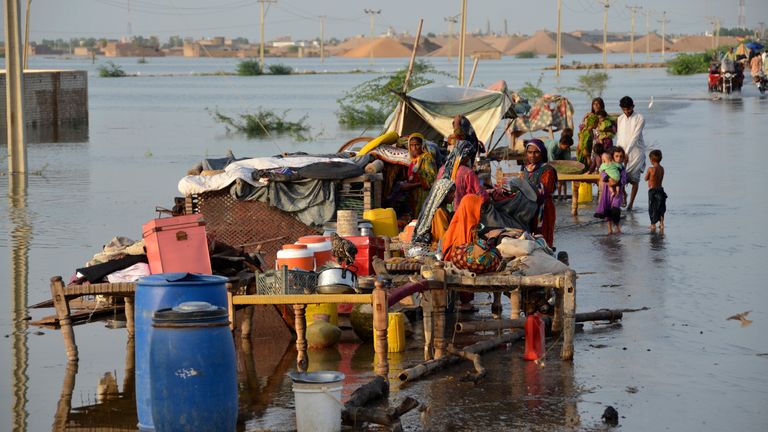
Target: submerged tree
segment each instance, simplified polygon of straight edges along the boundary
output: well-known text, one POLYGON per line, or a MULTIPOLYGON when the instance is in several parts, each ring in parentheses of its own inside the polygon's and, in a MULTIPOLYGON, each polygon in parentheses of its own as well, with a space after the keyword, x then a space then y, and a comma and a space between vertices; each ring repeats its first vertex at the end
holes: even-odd
POLYGON ((245 134, 249 138, 262 138, 267 137, 273 134, 287 134, 299 141, 304 141, 308 139, 306 134, 310 131, 310 127, 306 122, 308 116, 304 116, 295 121, 287 120, 288 109, 281 114, 270 111, 259 107, 255 113, 246 113, 233 117, 224 114, 216 109, 211 112, 212 117, 218 122, 224 124, 228 132, 232 131, 245 134))
POLYGON ((578 86, 558 88, 561 91, 572 91, 585 93, 590 100, 596 97, 601 97, 611 77, 605 72, 594 72, 588 69, 587 73, 577 78, 578 86))
MULTIPOLYGON (((374 125, 381 125, 393 111, 399 100, 394 92, 402 91, 407 71, 407 67, 390 74, 381 76, 358 85, 345 93, 343 97, 336 100, 339 105, 337 116, 340 124, 350 127, 374 125)), ((407 91, 433 82, 435 81, 427 77, 428 74, 439 74, 448 75, 437 71, 431 64, 418 60, 414 64, 407 91)))

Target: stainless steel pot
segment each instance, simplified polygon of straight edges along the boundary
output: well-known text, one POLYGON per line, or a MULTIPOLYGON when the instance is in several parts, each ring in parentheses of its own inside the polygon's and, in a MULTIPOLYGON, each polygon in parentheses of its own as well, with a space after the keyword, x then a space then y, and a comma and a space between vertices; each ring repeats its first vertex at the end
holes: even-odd
POLYGON ((328 294, 349 293, 354 292, 357 287, 357 277, 355 273, 348 269, 337 267, 323 269, 318 275, 317 292, 324 294, 328 294))

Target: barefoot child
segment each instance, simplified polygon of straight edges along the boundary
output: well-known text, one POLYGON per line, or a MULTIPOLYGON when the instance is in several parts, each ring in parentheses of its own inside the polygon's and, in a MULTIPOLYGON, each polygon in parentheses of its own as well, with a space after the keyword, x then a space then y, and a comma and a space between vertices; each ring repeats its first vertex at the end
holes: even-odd
POLYGON ((659 223, 660 232, 664 232, 664 217, 666 210, 666 200, 667 196, 662 186, 664 174, 664 169, 660 164, 662 157, 662 152, 658 149, 650 151, 649 158, 652 165, 645 174, 645 180, 647 181, 649 190, 649 214, 651 222, 650 228, 651 232, 656 232, 656 223, 659 223))
POLYGON ((593 146, 593 151, 587 173, 592 174, 597 173, 602 162, 602 156, 605 152, 604 146, 600 143, 595 143, 593 146))
POLYGON ((623 149, 616 147, 604 153, 612 156, 604 156, 609 159, 607 163, 617 163, 619 168, 619 173, 618 180, 614 179, 609 176, 608 171, 604 170, 600 172, 600 179, 599 186, 600 194, 594 217, 606 220, 608 227, 608 233, 613 235, 615 226, 615 233, 621 233, 620 223, 621 209, 621 204, 625 194, 623 188, 627 181, 626 172, 623 164, 626 159, 623 149), (613 158, 613 162, 609 161, 613 158))

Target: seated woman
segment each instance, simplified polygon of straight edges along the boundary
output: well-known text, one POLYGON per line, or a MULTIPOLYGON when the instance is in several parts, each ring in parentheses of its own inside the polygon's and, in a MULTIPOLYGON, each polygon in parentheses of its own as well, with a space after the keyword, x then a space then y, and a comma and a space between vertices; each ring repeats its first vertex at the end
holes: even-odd
POLYGON ((555 190, 557 182, 557 172, 548 162, 547 150, 543 142, 537 139, 533 139, 526 142, 526 162, 522 169, 523 177, 536 189, 538 210, 531 224, 530 231, 542 235, 551 248, 554 244, 554 232, 556 217, 555 208, 552 196, 555 190))
POLYGON ((425 140, 422 134, 418 133, 414 133, 409 136, 409 150, 411 161, 408 170, 408 175, 407 180, 401 183, 400 189, 409 192, 409 202, 412 216, 418 215, 429 191, 436 178, 436 170, 435 162, 431 153, 426 149, 425 140))

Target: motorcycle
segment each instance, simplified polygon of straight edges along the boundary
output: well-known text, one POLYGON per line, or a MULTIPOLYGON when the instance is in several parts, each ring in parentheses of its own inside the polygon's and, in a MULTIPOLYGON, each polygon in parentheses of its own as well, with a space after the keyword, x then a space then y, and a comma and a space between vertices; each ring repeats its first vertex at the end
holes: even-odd
POLYGON ((725 59, 722 63, 712 63, 709 70, 708 83, 709 92, 718 92, 728 94, 734 91, 740 91, 743 83, 742 67, 739 63, 735 63, 725 59))

